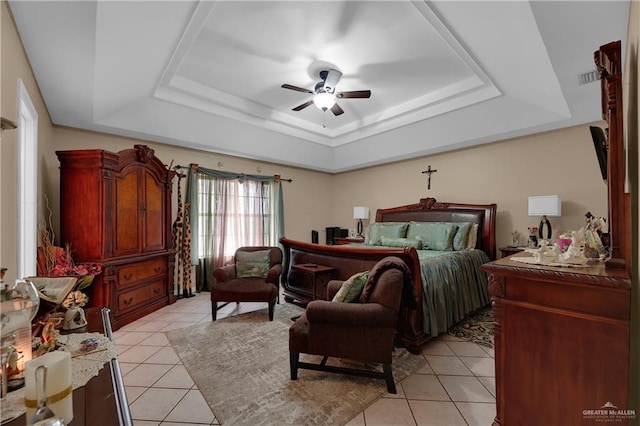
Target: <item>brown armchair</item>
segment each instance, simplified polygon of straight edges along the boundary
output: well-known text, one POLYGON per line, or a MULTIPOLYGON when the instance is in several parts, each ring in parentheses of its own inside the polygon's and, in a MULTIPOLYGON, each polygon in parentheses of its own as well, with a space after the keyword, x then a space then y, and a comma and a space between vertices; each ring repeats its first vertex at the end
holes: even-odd
MULTIPOLYGON (((291 379, 296 381, 299 368, 385 379, 389 393, 396 393, 392 372, 392 355, 400 307, 403 296, 403 287, 407 292, 407 285, 412 289, 411 272, 403 261, 396 257, 387 257, 378 262, 371 271, 363 290, 359 303, 347 303, 316 300, 309 303, 306 310, 290 329, 289 338, 291 379), (326 365, 327 357, 336 357, 365 362, 382 363, 383 372, 326 365), (319 365, 298 360, 300 353, 324 356, 319 365)), ((331 300, 342 284, 342 281, 329 281, 327 299, 331 300)))
POLYGON ((282 250, 278 247, 254 246, 238 248, 234 256, 234 264, 225 266, 217 269, 213 272, 214 282, 210 289, 211 295, 212 318, 214 322, 217 317, 217 310, 232 302, 267 302, 269 307, 269 320, 273 321, 274 307, 279 295, 279 283, 282 270, 282 250), (258 255, 268 250, 268 266, 263 269, 258 268, 258 273, 252 275, 251 270, 237 267, 239 258, 243 258, 258 255), (226 302, 219 306, 217 302, 226 302))

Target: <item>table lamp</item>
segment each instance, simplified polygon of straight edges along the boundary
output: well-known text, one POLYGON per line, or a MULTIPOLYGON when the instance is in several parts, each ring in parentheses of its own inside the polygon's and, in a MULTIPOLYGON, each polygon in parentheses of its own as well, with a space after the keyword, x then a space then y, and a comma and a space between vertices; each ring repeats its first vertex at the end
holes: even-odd
POLYGON ((369 208, 363 206, 353 207, 353 215, 354 219, 357 219, 357 237, 363 237, 363 224, 362 219, 369 219, 369 208))
POLYGON ((561 216, 561 199, 559 195, 551 195, 547 196, 532 196, 528 197, 528 216, 541 216, 541 220, 538 229, 538 237, 541 239, 545 239, 544 234, 544 230, 546 227, 546 239, 549 240, 552 238, 552 227, 547 218, 550 217, 557 217, 561 216))

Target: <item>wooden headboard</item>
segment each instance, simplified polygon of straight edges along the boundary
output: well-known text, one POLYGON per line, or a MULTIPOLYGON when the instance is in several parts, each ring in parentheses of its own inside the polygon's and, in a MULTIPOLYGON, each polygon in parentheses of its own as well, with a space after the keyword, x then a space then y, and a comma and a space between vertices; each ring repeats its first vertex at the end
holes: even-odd
POLYGON ((491 260, 496 260, 496 243, 495 236, 496 204, 481 204, 443 203, 438 202, 433 198, 422 198, 419 203, 384 209, 378 209, 376 215, 376 222, 408 222, 412 221, 421 222, 470 222, 478 224, 478 236, 476 248, 485 251, 491 260))

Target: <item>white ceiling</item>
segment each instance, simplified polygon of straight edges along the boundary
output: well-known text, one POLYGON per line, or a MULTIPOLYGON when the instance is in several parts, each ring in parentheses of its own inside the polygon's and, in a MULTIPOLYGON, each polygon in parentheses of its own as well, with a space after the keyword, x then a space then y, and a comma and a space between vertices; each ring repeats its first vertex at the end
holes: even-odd
POLYGON ((330 172, 339 172, 599 120, 601 115, 599 82, 579 85, 578 75, 594 69, 593 52, 604 43, 626 38, 629 1, 351 1, 36 1, 11 1, 11 9, 53 123, 330 172), (311 89, 320 79, 318 71, 334 67, 344 73, 336 91, 371 89, 371 99, 339 99, 344 114, 337 116, 311 106, 296 113, 290 109, 311 99, 311 95, 279 87, 284 83, 311 89))

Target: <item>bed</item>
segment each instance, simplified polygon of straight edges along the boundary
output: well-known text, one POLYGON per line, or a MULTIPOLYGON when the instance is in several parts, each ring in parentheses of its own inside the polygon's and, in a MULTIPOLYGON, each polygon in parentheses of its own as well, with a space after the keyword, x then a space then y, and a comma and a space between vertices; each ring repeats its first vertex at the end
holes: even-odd
POLYGON ((402 307, 398 330, 397 343, 418 354, 422 344, 441 333, 446 332, 450 326, 458 322, 468 314, 490 303, 486 274, 480 270, 480 265, 495 259, 496 253, 495 230, 496 204, 472 204, 439 202, 432 198, 422 198, 419 203, 377 210, 375 222, 370 225, 368 240, 363 244, 329 245, 312 244, 283 237, 280 241, 284 250, 282 285, 285 301, 304 304, 317 298, 322 298, 326 282, 330 279, 346 280, 355 273, 369 270, 381 259, 387 256, 396 256, 404 260, 412 273, 414 290, 418 304, 413 308, 402 307), (429 244, 417 247, 412 236, 408 233, 403 241, 388 237, 384 242, 393 246, 382 246, 380 241, 372 242, 374 229, 386 227, 395 228, 397 224, 407 224, 407 230, 444 224, 450 228, 476 230, 475 244, 457 251, 423 250, 429 244), (302 272, 299 265, 315 264, 332 267, 333 271, 327 276, 312 277, 302 272), (405 240, 412 240, 405 245, 405 240), (313 285, 312 279, 318 281, 313 285))

